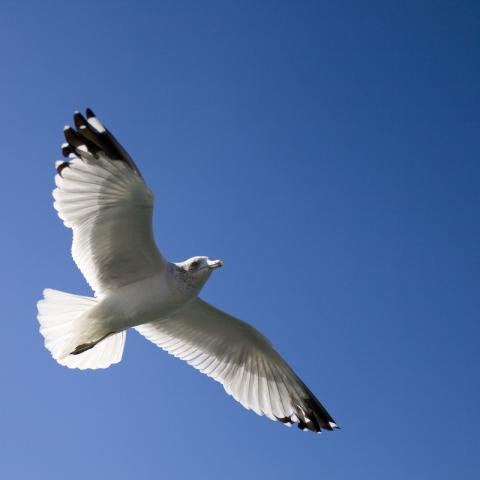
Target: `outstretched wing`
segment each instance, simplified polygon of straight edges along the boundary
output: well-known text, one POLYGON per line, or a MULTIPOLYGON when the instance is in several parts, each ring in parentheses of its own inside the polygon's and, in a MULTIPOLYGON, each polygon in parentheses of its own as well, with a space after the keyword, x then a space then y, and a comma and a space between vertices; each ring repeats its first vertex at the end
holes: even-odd
POLYGON ((87 109, 87 119, 76 111, 74 118, 76 129, 66 126, 64 131, 67 142, 61 146, 64 155, 69 157, 69 161, 57 164, 56 188, 53 192, 54 206, 65 225, 73 230, 72 256, 80 270, 97 295, 144 278, 165 267, 165 262, 155 244, 151 223, 154 199, 135 164, 128 154, 96 117, 91 110, 87 109))
POLYGON ((195 368, 223 384, 225 390, 246 408, 289 425, 297 422, 299 428, 316 432, 338 428, 332 418, 312 393, 274 349, 270 342, 251 326, 221 311, 201 300, 197 299, 170 319, 144 324, 135 328, 148 339, 173 355, 186 361, 195 368))

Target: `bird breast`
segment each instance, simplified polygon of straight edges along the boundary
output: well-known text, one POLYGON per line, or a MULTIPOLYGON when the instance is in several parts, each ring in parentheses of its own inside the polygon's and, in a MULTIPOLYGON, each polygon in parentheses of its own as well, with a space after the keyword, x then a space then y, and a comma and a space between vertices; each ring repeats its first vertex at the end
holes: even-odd
POLYGON ((156 275, 122 287, 107 295, 98 306, 96 315, 101 315, 103 322, 107 327, 116 332, 145 323, 166 318, 194 298, 193 292, 180 288, 175 278, 165 271, 156 275))

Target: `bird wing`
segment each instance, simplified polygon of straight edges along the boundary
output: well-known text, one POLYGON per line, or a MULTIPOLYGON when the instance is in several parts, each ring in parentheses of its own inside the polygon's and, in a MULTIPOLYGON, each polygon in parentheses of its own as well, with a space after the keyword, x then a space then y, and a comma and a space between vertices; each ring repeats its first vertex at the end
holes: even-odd
POLYGON ((78 267, 96 294, 101 295, 105 292, 147 277, 164 268, 166 263, 156 246, 151 224, 154 198, 130 156, 96 117, 91 110, 87 109, 87 119, 76 111, 74 118, 76 129, 65 127, 64 131, 67 142, 62 145, 63 154, 69 157, 69 161, 57 163, 56 188, 53 192, 54 206, 65 225, 73 230, 72 256, 78 267))
POLYGON ((312 393, 274 349, 270 342, 254 328, 230 315, 219 310, 200 299, 196 300, 167 320, 160 320, 135 327, 137 331, 169 353, 184 360, 195 368, 219 382, 223 385, 227 393, 231 395, 246 408, 289 425, 297 422, 300 429, 318 432, 322 429, 331 430, 338 428, 332 418, 312 393))

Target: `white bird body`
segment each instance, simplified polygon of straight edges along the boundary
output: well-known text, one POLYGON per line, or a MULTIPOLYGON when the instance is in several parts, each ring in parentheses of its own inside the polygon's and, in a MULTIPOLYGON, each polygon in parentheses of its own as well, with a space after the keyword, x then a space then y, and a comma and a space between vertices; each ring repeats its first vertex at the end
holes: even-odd
POLYGON ((117 332, 149 322, 163 319, 173 314, 196 297, 196 292, 192 289, 183 288, 170 264, 169 267, 155 274, 137 282, 123 286, 107 294, 90 313, 91 317, 99 321, 104 329, 104 334, 111 332, 117 332))
POLYGON ((87 109, 87 119, 77 112, 74 117, 77 130, 65 127, 66 143, 61 148, 70 161, 57 164, 56 187, 53 193, 56 208, 65 225, 73 230, 72 256, 95 293, 95 297, 85 297, 49 289, 44 290, 44 298, 38 302, 38 318, 45 345, 57 362, 70 368, 89 369, 105 368, 121 360, 125 344, 126 330, 133 328, 163 349, 221 383, 227 392, 247 408, 289 425, 297 423, 301 429, 319 432, 323 429, 332 430, 337 427, 331 416, 276 351, 268 340, 251 326, 201 300, 198 295, 214 269, 223 265, 222 261, 196 256, 179 263, 171 263, 165 260, 156 246, 151 225, 153 197, 133 160, 91 111, 87 109))

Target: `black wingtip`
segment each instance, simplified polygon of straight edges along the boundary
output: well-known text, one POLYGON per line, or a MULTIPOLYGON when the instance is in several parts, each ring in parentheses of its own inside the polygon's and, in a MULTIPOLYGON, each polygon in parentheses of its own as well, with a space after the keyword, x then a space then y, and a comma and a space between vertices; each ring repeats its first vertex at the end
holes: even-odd
POLYGON ((287 425, 292 425, 294 423, 292 419, 289 417, 279 417, 275 416, 276 419, 280 422, 287 425))
POLYGON ((69 167, 69 162, 66 161, 66 162, 61 163, 56 169, 57 174, 61 176, 62 178, 62 172, 65 168, 69 167))
POLYGON ((306 403, 308 409, 306 413, 309 419, 308 426, 310 429, 312 426, 315 431, 320 431, 321 429, 331 431, 335 430, 336 426, 336 423, 323 406, 313 394, 309 390, 310 396, 306 403))
POLYGON ((102 152, 113 161, 123 161, 141 177, 141 175, 136 165, 124 148, 104 126, 96 116, 92 109, 86 108, 86 117, 76 110, 73 115, 75 129, 67 125, 64 129, 64 134, 68 145, 62 145, 62 153, 67 157, 72 154, 82 160, 94 161, 98 158, 97 153, 102 152))
POLYGON ((78 135, 73 128, 69 127, 64 129, 64 134, 65 138, 69 145, 70 145, 75 148, 76 148, 80 147, 83 143, 78 135))
POLYGON ((75 111, 73 116, 75 125, 78 131, 82 126, 87 126, 88 124, 87 120, 85 118, 80 112, 76 111, 75 111))
POLYGON ((307 387, 302 383, 308 396, 301 401, 298 405, 298 411, 297 409, 291 417, 276 418, 283 423, 297 423, 298 428, 304 431, 310 431, 316 433, 320 433, 324 430, 333 431, 339 428, 336 423, 323 406, 307 387))

